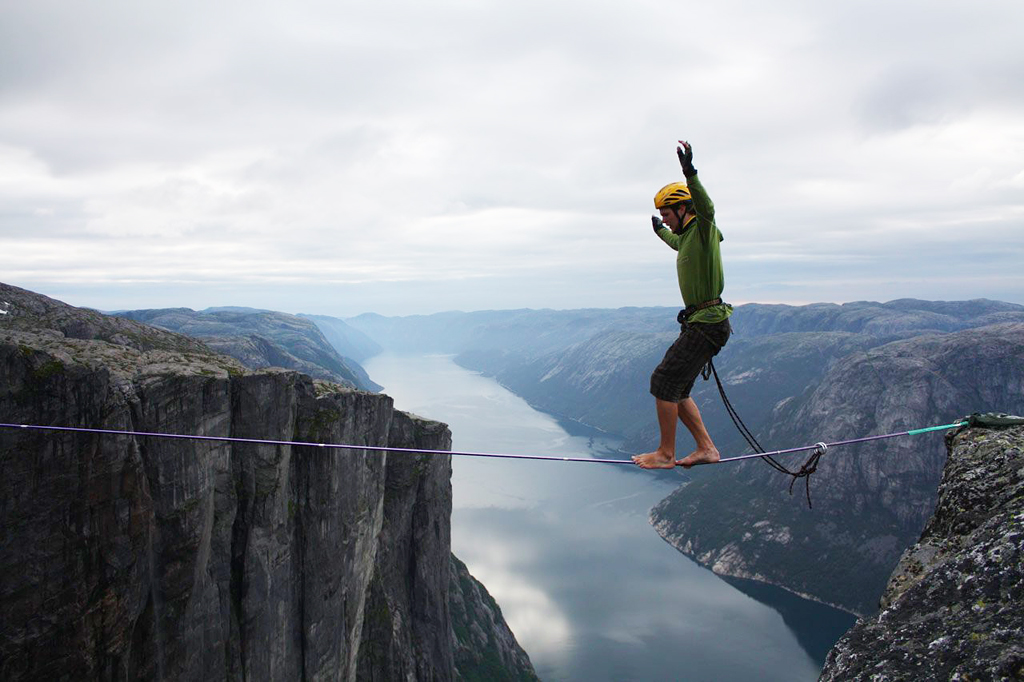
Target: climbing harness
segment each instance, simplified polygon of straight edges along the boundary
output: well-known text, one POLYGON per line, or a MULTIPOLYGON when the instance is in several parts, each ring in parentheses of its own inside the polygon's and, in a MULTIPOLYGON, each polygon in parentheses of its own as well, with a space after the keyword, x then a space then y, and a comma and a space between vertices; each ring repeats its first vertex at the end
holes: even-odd
MULTIPOLYGON (((722 298, 715 298, 699 304, 695 304, 687 306, 677 314, 677 322, 682 325, 687 324, 689 318, 694 314, 699 311, 713 306, 723 304, 722 298)), ((710 342, 714 345, 719 345, 712 342, 710 342)), ((698 333, 701 330, 697 329, 698 333)))

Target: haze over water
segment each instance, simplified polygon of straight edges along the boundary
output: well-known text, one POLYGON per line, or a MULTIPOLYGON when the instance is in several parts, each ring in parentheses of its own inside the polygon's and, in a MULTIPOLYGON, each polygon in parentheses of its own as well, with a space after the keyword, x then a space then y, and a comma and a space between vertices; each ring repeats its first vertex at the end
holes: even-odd
MULTIPOLYGON (((504 617, 531 658, 539 676, 545 681, 768 680, 816 680, 820 669, 822 652, 854 621, 851 616, 768 587, 771 602, 797 622, 795 633, 776 610, 750 597, 683 556, 660 538, 646 518, 650 508, 686 479, 683 473, 648 473, 627 465, 457 457, 453 458, 452 550, 498 601, 504 617)), ((395 401, 397 408, 450 424, 454 450, 561 456, 626 458, 616 451, 617 440, 582 427, 561 424, 487 378, 459 367, 447 355, 407 356, 383 354, 363 363, 370 375, 395 401)))

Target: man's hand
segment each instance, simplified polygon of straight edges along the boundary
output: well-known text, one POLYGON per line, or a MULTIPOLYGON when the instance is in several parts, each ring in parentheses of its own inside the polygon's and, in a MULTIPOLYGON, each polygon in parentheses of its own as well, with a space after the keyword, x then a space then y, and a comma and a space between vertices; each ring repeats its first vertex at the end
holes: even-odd
POLYGON ((656 215, 652 215, 652 224, 654 232, 657 233, 661 228, 666 227, 660 217, 656 215))
POLYGON ((677 147, 677 154, 684 176, 688 178, 698 173, 692 164, 692 149, 689 143, 685 141, 679 141, 680 147, 677 147))

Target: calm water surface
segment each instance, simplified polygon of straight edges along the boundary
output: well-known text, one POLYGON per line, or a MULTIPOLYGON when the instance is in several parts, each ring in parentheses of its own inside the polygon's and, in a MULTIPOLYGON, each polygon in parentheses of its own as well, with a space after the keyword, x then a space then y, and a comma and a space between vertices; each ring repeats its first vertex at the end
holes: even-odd
MULTIPOLYGON (((452 549, 499 602, 506 620, 544 681, 773 680, 816 680, 825 651, 854 621, 848 615, 761 585, 733 586, 683 556, 662 540, 646 520, 649 508, 686 480, 684 473, 652 473, 621 465, 454 457, 453 465, 452 549)), ((449 356, 403 356, 384 354, 363 363, 373 380, 383 385, 400 409, 450 424, 454 450, 622 458, 614 438, 557 420, 537 410, 490 379, 456 366, 449 356)))

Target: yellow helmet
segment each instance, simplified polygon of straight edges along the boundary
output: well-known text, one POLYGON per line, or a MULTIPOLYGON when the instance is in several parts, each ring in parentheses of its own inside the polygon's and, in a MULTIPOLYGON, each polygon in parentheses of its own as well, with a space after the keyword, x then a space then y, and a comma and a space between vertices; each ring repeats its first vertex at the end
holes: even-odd
POLYGON ((681 182, 675 182, 667 185, 658 191, 654 199, 655 207, 659 209, 683 202, 691 200, 691 196, 686 184, 681 182))

